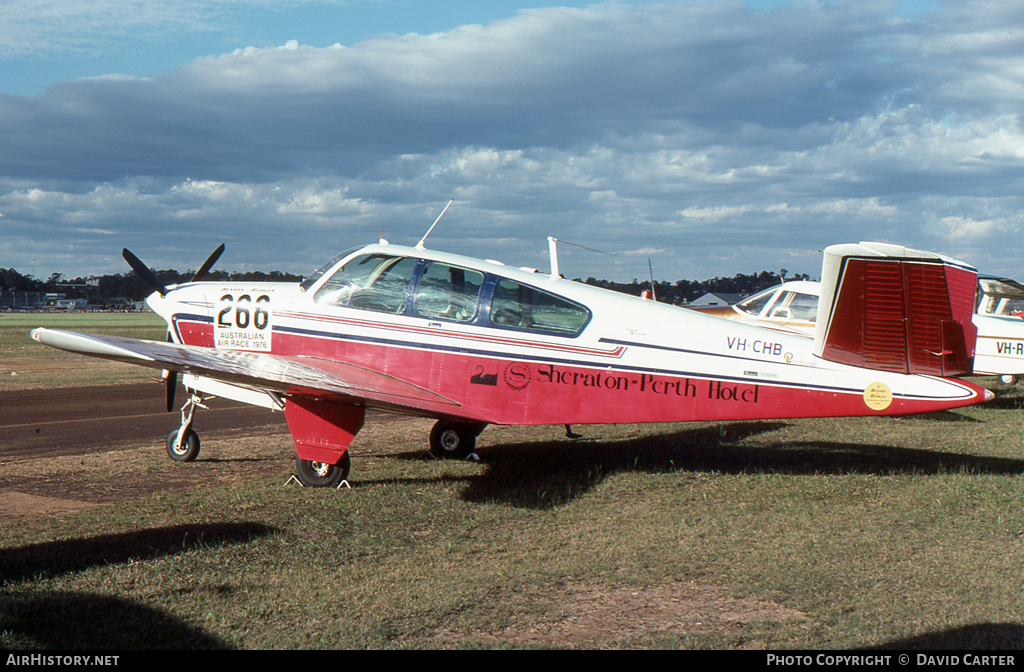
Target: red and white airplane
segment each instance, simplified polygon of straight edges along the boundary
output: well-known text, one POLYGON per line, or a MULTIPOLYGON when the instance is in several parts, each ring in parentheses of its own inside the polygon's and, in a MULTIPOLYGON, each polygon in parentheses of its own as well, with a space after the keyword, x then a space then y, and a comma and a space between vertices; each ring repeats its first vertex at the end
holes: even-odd
POLYGON ((35 328, 31 337, 52 347, 169 371, 169 390, 180 372, 191 397, 182 409, 182 425, 167 438, 168 454, 176 460, 194 460, 200 447, 192 420, 205 395, 216 395, 284 411, 295 444, 298 479, 306 486, 336 486, 348 477, 350 444, 362 426, 367 408, 437 418, 429 443, 437 456, 467 455, 484 426, 683 421, 909 414, 963 406, 992 398, 988 390, 954 377, 970 371, 976 335, 971 320, 977 271, 965 264, 932 254, 879 244, 832 246, 825 251, 818 334, 813 340, 604 290, 561 278, 558 269, 556 240, 550 239, 551 273, 424 249, 391 245, 384 241, 342 253, 300 283, 200 282, 223 248, 210 257, 193 282, 165 288, 127 249, 124 256, 139 274, 158 289, 146 301, 169 325, 169 343, 35 328))

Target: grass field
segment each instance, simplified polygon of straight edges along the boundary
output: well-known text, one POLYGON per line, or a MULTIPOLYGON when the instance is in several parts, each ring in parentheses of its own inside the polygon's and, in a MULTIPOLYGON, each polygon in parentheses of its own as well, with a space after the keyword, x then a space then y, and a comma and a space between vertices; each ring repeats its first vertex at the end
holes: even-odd
MULTIPOLYGON (((1024 389, 993 385, 999 396, 987 405, 915 417, 575 427, 585 438, 566 440, 561 427, 489 428, 480 436, 480 463, 421 461, 429 420, 368 425, 353 444, 353 489, 311 491, 286 483, 291 448, 287 434, 204 443, 204 457, 192 465, 171 464, 152 447, 118 457, 125 469, 158 477, 176 470, 238 467, 265 454, 281 457, 282 473, 99 506, 71 515, 13 520, 0 529, 0 648, 466 648, 579 647, 813 649, 817 648, 1024 649, 1024 389)), ((88 473, 90 457, 39 467, 88 473)))
POLYGON ((0 313, 0 390, 104 384, 113 384, 152 377, 154 372, 146 368, 85 357, 49 348, 32 340, 29 335, 32 328, 40 327, 159 340, 166 339, 166 323, 154 313, 139 313, 0 313))

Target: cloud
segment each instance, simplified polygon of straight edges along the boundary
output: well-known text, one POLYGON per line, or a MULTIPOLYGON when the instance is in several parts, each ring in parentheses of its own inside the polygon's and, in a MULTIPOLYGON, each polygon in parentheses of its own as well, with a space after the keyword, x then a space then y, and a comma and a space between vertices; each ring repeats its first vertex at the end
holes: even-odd
POLYGON ((977 221, 970 218, 955 216, 942 218, 939 223, 944 231, 944 235, 953 240, 965 238, 973 238, 985 236, 1000 224, 992 220, 984 221, 977 221))
POLYGON ((850 119, 876 105, 874 96, 831 84, 845 76, 882 96, 891 77, 872 75, 865 66, 864 30, 856 10, 825 17, 812 12, 795 23, 789 12, 761 16, 733 2, 661 4, 640 9, 614 5, 600 8, 531 10, 487 26, 464 26, 443 34, 392 36, 365 41, 354 48, 252 48, 203 59, 157 79, 108 78, 67 82, 34 99, 0 100, 0 114, 27 123, 22 152, 12 151, 8 164, 32 152, 42 175, 64 169, 75 179, 115 179, 137 173, 168 174, 205 169, 204 179, 240 179, 239 166, 247 164, 264 180, 299 171, 358 171, 392 153, 426 153, 467 145, 507 148, 538 146, 565 148, 645 133, 691 131, 720 142, 737 133, 778 133, 823 117, 850 119), (827 51, 818 43, 824 30, 832 40, 827 51), (66 162, 67 152, 92 159, 66 162))
MULTIPOLYGON (((707 277, 779 267, 817 275, 817 250, 832 243, 876 238, 939 251, 992 267, 1016 265, 1009 251, 1019 236, 1024 149, 1018 108, 1024 76, 1019 8, 981 1, 940 3, 942 10, 911 20, 895 17, 881 1, 799 4, 761 13, 736 0, 526 10, 491 24, 457 26, 443 33, 383 36, 348 46, 309 47, 296 40, 274 48, 248 48, 197 60, 156 78, 106 77, 64 82, 35 97, 0 95, 0 207, 11 258, 59 258, 65 240, 93 270, 123 270, 109 239, 115 233, 154 266, 183 266, 200 262, 219 240, 229 241, 225 262, 303 272, 350 245, 374 240, 381 225, 392 242, 415 242, 450 197, 457 201, 430 240, 440 248, 545 268, 547 234, 609 251, 649 249, 663 277, 707 277)), ((647 260, 625 253, 610 260, 571 251, 566 274, 643 277, 647 260)), ((196 1, 194 16, 214 16, 220 5, 196 1)), ((138 18, 149 25, 178 25, 171 19, 138 18)))
POLYGON ((341 4, 345 0, 5 0, 0 5, 0 60, 57 55, 91 56, 117 49, 126 41, 169 39, 198 32, 222 33, 233 23, 232 18, 255 11, 273 9, 280 11, 307 5, 341 4))
POLYGON ((0 7, 0 60, 53 53, 92 53, 128 35, 172 31, 209 30, 218 6, 226 4, 199 0, 19 0, 6 0, 0 7))

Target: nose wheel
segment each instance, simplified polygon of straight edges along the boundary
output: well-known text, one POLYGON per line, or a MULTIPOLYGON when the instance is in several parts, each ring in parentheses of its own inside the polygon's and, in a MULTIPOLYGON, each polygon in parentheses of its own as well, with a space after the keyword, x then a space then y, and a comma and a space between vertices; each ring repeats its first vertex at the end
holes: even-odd
POLYGON ((193 391, 189 399, 181 408, 182 418, 180 427, 169 434, 166 443, 167 454, 172 460, 182 462, 191 462, 197 458, 200 450, 200 441, 198 435, 192 427, 196 407, 207 408, 203 403, 203 396, 193 391))
POLYGON ((198 456, 200 449, 200 441, 197 433, 191 427, 187 427, 184 436, 183 440, 179 441, 178 438, 181 433, 181 428, 172 431, 167 438, 167 452, 169 457, 175 461, 188 462, 194 461, 198 456))

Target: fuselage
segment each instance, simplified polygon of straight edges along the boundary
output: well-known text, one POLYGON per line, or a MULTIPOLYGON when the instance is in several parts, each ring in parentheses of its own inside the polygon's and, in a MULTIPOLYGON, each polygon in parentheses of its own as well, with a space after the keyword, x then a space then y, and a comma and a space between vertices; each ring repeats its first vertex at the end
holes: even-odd
POLYGON ((187 284, 149 298, 150 306, 166 320, 175 341, 188 345, 348 363, 388 374, 459 403, 458 412, 444 414, 484 423, 541 424, 716 420, 915 413, 980 402, 985 391, 971 383, 928 376, 895 374, 836 364, 812 355, 812 339, 620 294, 546 274, 456 255, 385 244, 362 247, 335 261, 301 284, 236 282, 187 284))

